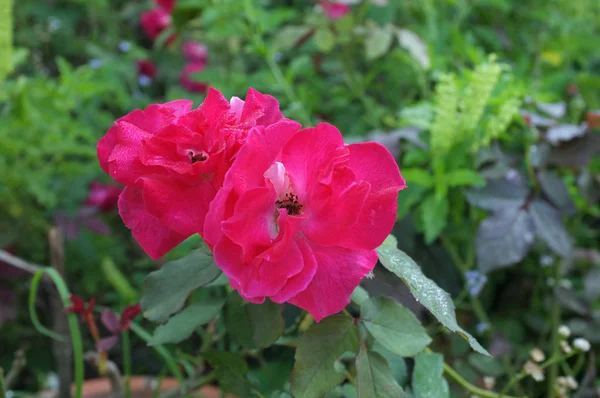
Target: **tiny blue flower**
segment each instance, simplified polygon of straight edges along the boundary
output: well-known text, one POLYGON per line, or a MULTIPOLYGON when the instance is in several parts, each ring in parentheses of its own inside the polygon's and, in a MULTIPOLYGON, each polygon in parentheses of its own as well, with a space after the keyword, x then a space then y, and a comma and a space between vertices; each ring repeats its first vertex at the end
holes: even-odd
POLYGON ((151 78, 148 76, 144 75, 140 75, 138 78, 138 82, 140 86, 145 87, 149 86, 152 82, 152 78, 151 78))
POLYGON ((479 271, 473 270, 471 271, 467 271, 465 274, 467 285, 469 292, 471 296, 476 297, 480 294, 487 281, 487 276, 479 271))
POLYGON ((487 323, 481 322, 476 324, 476 329, 477 333, 482 334, 488 330, 489 329, 489 325, 487 323))
POLYGON ((100 68, 103 62, 99 59, 93 59, 89 61, 89 65, 92 69, 96 69, 100 68))
POLYGON ((118 46, 119 46, 120 51, 124 52, 128 52, 131 48, 131 43, 128 41, 121 41, 118 46))

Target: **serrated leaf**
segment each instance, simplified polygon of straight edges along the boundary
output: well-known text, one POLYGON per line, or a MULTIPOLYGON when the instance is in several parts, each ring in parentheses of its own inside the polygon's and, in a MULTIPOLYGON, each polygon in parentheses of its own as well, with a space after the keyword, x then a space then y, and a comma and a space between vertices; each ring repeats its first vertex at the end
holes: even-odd
POLYGON ((477 232, 475 243, 478 267, 483 272, 489 272, 499 268, 507 267, 522 260, 529 250, 534 240, 535 229, 531 218, 529 214, 526 210, 518 208, 508 208, 497 212, 482 221, 477 232))
POLYGON ((195 251, 183 258, 166 263, 160 269, 149 274, 145 279, 141 303, 146 319, 158 322, 165 322, 169 316, 182 308, 189 294, 194 290, 213 281, 221 274, 221 270, 215 265, 213 257, 199 251, 195 251))
POLYGON ((414 314, 405 307, 401 306, 398 302, 386 297, 374 297, 361 304, 361 317, 364 324, 369 332, 381 345, 395 354, 405 357, 411 357, 423 351, 425 347, 431 343, 431 339, 414 314))
POLYGON ((533 222, 538 237, 545 241, 551 250, 564 257, 570 257, 572 250, 572 243, 571 238, 566 229, 557 210, 545 202, 540 200, 536 200, 530 205, 529 209, 533 222))
POLYGON ((393 32, 389 26, 382 27, 376 24, 372 24, 367 27, 367 36, 365 40, 365 55, 368 60, 373 60, 385 54, 391 46, 393 39, 393 32))
POLYGON ((284 321, 282 315, 283 306, 267 300, 262 304, 251 304, 242 299, 237 292, 232 292, 228 297, 226 306, 225 317, 225 322, 228 332, 232 339, 246 349, 263 348, 271 345, 283 334, 284 328, 284 321))
POLYGON ((390 368, 385 358, 378 353, 374 352, 367 352, 362 346, 356 360, 356 364, 358 388, 358 398, 401 398, 406 396, 392 375, 390 368))
POLYGON ((266 298, 264 304, 250 304, 246 305, 246 312, 250 321, 250 325, 252 329, 253 342, 257 347, 262 348, 268 347, 277 341, 278 338, 283 335, 285 323, 282 315, 283 305, 275 303, 266 298))
POLYGON ((222 389, 236 394, 242 396, 247 396, 249 389, 249 383, 247 379, 248 366, 242 358, 234 353, 221 351, 211 351, 203 354, 203 357, 215 368, 216 376, 222 389))
POLYGON ((314 37, 315 43, 318 49, 323 52, 328 53, 334 48, 335 44, 335 37, 328 27, 324 27, 319 29, 318 29, 314 37))
POLYGON ((502 179, 489 181, 485 187, 467 192, 466 196, 470 204, 488 210, 502 210, 500 209, 519 207, 524 204, 529 192, 526 186, 519 184, 515 184, 502 179))
POLYGON ((430 59, 428 54, 427 45, 416 33, 406 29, 397 29, 396 34, 399 44, 403 48, 412 56, 423 69, 428 70, 430 67, 430 59))
POLYGON ((412 380, 413 392, 416 398, 441 398, 450 397, 448 382, 443 377, 443 355, 436 353, 423 353, 415 358, 415 365, 412 380))
POLYGON ((482 354, 489 355, 489 353, 468 333, 458 325, 456 318, 455 309, 453 301, 449 294, 442 289, 434 282, 425 276, 419 266, 406 254, 398 249, 387 247, 379 247, 377 250, 382 265, 388 270, 401 278, 410 289, 412 295, 436 317, 444 326, 450 330, 458 333, 468 341, 472 349, 482 354))
POLYGON ((344 380, 344 374, 336 372, 334 364, 341 355, 346 352, 357 353, 359 346, 359 340, 358 331, 351 318, 342 316, 333 316, 324 319, 319 323, 312 326, 301 338, 295 354, 295 362, 291 380, 291 390, 295 398, 319 398, 344 380))
POLYGON ((200 302, 192 304, 178 314, 170 318, 166 324, 158 326, 155 330, 149 345, 153 345, 169 343, 177 343, 186 339, 200 326, 206 324, 216 317, 223 305, 224 300, 220 298, 210 298, 200 302))
POLYGON ((553 205, 554 204, 563 215, 574 215, 578 211, 572 199, 564 182, 556 173, 544 170, 543 170, 538 173, 538 179, 543 192, 553 205))
POLYGON ((450 187, 459 186, 484 186, 486 183, 485 179, 475 171, 470 170, 466 169, 461 169, 457 170, 454 170, 445 175, 446 182, 450 187))
POLYGON ((425 235, 425 241, 429 244, 435 240, 447 225, 447 221, 449 209, 448 199, 444 196, 440 197, 436 195, 431 195, 423 202, 420 209, 425 235))
POLYGON ((401 387, 405 385, 408 380, 408 371, 407 367, 406 362, 403 358, 399 356, 394 354, 388 350, 383 347, 379 342, 375 342, 372 348, 373 351, 377 352, 383 356, 387 361, 391 371, 394 378, 401 387))

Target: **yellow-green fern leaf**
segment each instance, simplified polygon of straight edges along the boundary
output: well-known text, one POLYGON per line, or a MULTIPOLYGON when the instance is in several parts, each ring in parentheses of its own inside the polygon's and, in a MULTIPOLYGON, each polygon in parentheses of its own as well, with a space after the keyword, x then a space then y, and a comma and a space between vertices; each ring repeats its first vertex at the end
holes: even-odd
POLYGON ((488 146, 491 140, 496 139, 504 132, 505 132, 515 116, 517 115, 522 102, 520 98, 512 97, 502 104, 497 114, 489 119, 481 140, 477 145, 480 146, 488 146))
POLYGON ((459 97, 458 90, 454 76, 449 74, 442 75, 437 85, 434 99, 435 103, 435 117, 431 129, 431 147, 433 152, 437 155, 447 152, 452 145, 457 135, 457 121, 458 99, 459 97))
POLYGON ((491 55, 489 61, 476 67, 473 71, 466 89, 464 97, 460 105, 461 115, 460 122, 460 126, 464 139, 472 139, 475 131, 482 117, 491 95, 494 88, 498 82, 502 69, 500 65, 495 62, 495 57, 491 55))

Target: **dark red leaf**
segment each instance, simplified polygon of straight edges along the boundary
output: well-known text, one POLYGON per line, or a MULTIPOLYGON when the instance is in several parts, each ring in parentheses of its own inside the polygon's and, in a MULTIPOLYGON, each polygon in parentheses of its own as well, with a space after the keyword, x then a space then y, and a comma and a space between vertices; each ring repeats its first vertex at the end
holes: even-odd
POLYGON ((118 335, 113 335, 115 336, 112 336, 100 339, 96 346, 97 350, 100 351, 107 351, 115 345, 118 341, 118 335))
POLYGON ((115 334, 119 333, 120 329, 120 323, 115 313, 114 313, 108 309, 106 309, 102 312, 101 316, 101 320, 103 324, 111 333, 115 334))
POLYGON ((135 304, 126 307, 121 313, 120 322, 121 330, 125 330, 129 329, 131 322, 142 310, 140 304, 135 304))

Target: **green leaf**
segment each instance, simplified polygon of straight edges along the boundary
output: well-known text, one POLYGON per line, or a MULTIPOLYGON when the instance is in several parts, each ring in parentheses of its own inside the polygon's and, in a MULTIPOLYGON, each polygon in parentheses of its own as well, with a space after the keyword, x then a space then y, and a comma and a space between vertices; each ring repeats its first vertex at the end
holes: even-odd
POLYGON ((551 250, 564 257, 569 257, 572 251, 572 243, 571 238, 566 229, 561 219, 559 212, 547 203, 540 200, 536 200, 530 205, 529 210, 538 236, 545 241, 551 250))
POLYGON ((361 317, 367 329, 370 333, 381 345, 395 354, 405 357, 411 357, 423 351, 431 341, 430 337, 412 312, 395 301, 386 297, 374 297, 364 302, 361 306, 361 317))
POLYGON ((393 40, 393 31, 388 26, 382 27, 376 24, 371 24, 367 26, 367 36, 365 42, 365 55, 368 60, 373 60, 384 55, 387 52, 391 45, 393 40))
POLYGON ((430 68, 431 64, 428 52, 427 45, 424 40, 415 33, 406 29, 397 29, 396 34, 399 44, 403 48, 408 51, 411 56, 422 68, 426 70, 430 68))
POLYGON ((427 192, 428 188, 416 184, 412 184, 398 193, 398 205, 397 216, 398 220, 403 219, 411 210, 414 205, 421 201, 426 192, 427 192))
POLYGON ((407 367, 406 362, 403 358, 399 356, 394 354, 388 350, 383 347, 380 343, 376 342, 371 349, 381 354, 387 361, 391 370, 393 376, 400 386, 404 386, 408 380, 408 371, 407 367))
POLYGON ((312 29, 312 27, 303 25, 299 26, 293 26, 289 25, 291 26, 286 26, 279 30, 277 34, 274 39, 274 44, 279 51, 283 51, 291 49, 300 39, 309 33, 312 29))
POLYGON ((369 299, 369 295, 367 291, 359 285, 353 292, 351 296, 351 302, 356 303, 354 304, 360 305, 365 301, 369 299))
POLYGON ((245 348, 251 349, 256 348, 263 348, 272 345, 283 334, 284 328, 284 321, 282 315, 283 306, 279 304, 274 303, 267 299, 264 304, 251 304, 242 299, 237 292, 233 292, 228 296, 225 317, 225 321, 229 335, 239 344, 245 348))
POLYGON ((357 377, 358 387, 358 396, 361 398, 400 398, 405 396, 404 392, 393 377, 391 370, 385 358, 378 353, 374 352, 367 352, 362 346, 356 360, 357 377))
POLYGON ((324 27, 317 30, 314 39, 315 39, 315 43, 318 49, 323 52, 328 53, 334 48, 335 44, 335 37, 328 27, 324 27))
POLYGON ((412 380, 413 391, 416 398, 441 398, 450 397, 448 383, 442 376, 444 371, 443 366, 443 355, 436 353, 423 353, 415 358, 415 365, 412 380))
POLYGON ((568 189, 563 181, 556 173, 545 170, 543 170, 538 173, 538 180, 543 192, 553 205, 555 205, 563 215, 572 216, 577 212, 576 206, 568 191, 568 189))
POLYGON ((260 348, 270 347, 278 338, 283 335, 285 323, 282 315, 283 305, 275 303, 266 298, 264 304, 247 304, 246 309, 252 330, 253 340, 254 344, 260 348))
POLYGON ((199 251, 195 251, 183 258, 166 263, 160 269, 149 274, 145 281, 141 303, 146 319, 158 322, 165 322, 171 314, 179 311, 183 306, 189 294, 194 290, 214 280, 220 275, 221 271, 215 264, 212 257, 199 251))
POLYGON ((453 170, 446 174, 446 182, 450 187, 459 186, 484 186, 486 182, 484 178, 476 172, 471 170, 465 169, 461 169, 457 170, 453 170))
POLYGON ((419 266, 406 254, 398 249, 387 247, 381 247, 377 249, 381 263, 388 270, 401 278, 408 287, 415 298, 424 306, 446 327, 452 331, 457 332, 466 339, 474 350, 485 355, 490 355, 472 336, 459 326, 456 319, 455 308, 452 299, 449 294, 442 289, 434 282, 425 276, 419 266))
POLYGON ((247 377, 248 367, 245 361, 239 356, 231 352, 217 351, 211 351, 203 354, 204 358, 216 369, 216 376, 219 381, 220 385, 223 390, 228 391, 241 396, 247 396, 249 388, 249 383, 247 377))
POLYGON ((206 324, 216 317, 223 305, 224 300, 220 298, 209 298, 201 302, 195 303, 190 305, 181 312, 170 318, 166 324, 158 326, 155 330, 150 345, 169 343, 177 343, 187 338, 200 326, 206 324))
POLYGON ((433 187, 434 183, 434 179, 432 175, 426 169, 414 168, 402 168, 401 172, 409 188, 411 183, 417 184, 424 187, 433 187))
POLYGON ((129 282, 126 276, 118 268, 110 257, 105 257, 102 262, 101 265, 105 278, 119 294, 122 299, 129 303, 138 302, 139 298, 138 293, 129 282))
POLYGON ((346 352, 357 353, 359 346, 359 338, 357 329, 352 318, 341 316, 333 316, 324 319, 319 323, 312 326, 300 339, 295 356, 295 363, 291 380, 291 390, 295 398, 317 398, 322 396, 344 380, 344 374, 336 372, 334 365, 340 356, 346 352))
POLYGON ((482 375, 486 376, 499 377, 505 373, 505 369, 502 363, 496 359, 492 357, 482 355, 475 353, 471 353, 468 357, 468 363, 478 370, 482 375))
POLYGON ((446 226, 449 209, 447 197, 440 197, 436 195, 431 195, 423 202, 420 209, 424 230, 426 243, 430 244, 436 239, 446 226))

